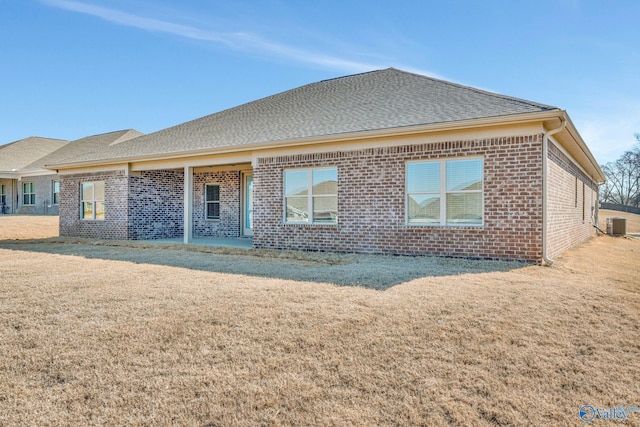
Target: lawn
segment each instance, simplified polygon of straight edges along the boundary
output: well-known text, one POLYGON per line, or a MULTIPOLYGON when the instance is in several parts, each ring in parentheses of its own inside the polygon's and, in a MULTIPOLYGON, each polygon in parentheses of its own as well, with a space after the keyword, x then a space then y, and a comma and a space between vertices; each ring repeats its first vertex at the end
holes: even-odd
MULTIPOLYGON (((57 238, 57 217, 0 217, 0 425, 526 425, 584 425, 577 414, 581 406, 640 406, 640 240, 599 236, 557 258, 553 268, 510 263, 424 258, 342 255, 232 250, 57 238)), ((640 223, 634 215, 627 223, 628 231, 640 231, 640 223)), ((631 414, 624 425, 640 425, 640 412, 631 414)), ((615 421, 593 420, 598 425, 615 421)))

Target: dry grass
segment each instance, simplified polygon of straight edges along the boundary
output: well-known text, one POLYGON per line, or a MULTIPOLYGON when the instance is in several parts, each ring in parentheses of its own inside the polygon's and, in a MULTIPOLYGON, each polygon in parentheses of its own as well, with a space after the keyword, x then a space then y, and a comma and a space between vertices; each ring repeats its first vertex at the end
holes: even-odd
POLYGON ((598 218, 598 225, 600 229, 606 232, 606 219, 613 217, 626 218, 626 225, 627 233, 636 234, 640 234, 640 215, 610 210, 600 210, 598 218))
MULTIPOLYGON (((177 248, 93 245, 88 242, 69 243, 54 239, 30 242, 0 241, 0 425, 522 425, 580 425, 578 407, 588 403, 599 407, 640 405, 640 240, 601 236, 561 256, 552 268, 508 264, 419 258, 346 256, 339 262, 325 262, 322 255, 281 258, 277 256, 192 252, 177 248), (336 286, 332 274, 349 274, 352 282, 366 285, 379 263, 391 274, 409 279, 387 280, 383 291, 364 287, 336 286), (286 269, 315 280, 287 280, 286 269), (265 268, 272 265, 270 276, 250 268, 252 261, 265 268)), ((0 240, 10 238, 8 222, 0 216, 0 240)), ((632 414, 624 425, 640 425, 640 413, 632 414)))

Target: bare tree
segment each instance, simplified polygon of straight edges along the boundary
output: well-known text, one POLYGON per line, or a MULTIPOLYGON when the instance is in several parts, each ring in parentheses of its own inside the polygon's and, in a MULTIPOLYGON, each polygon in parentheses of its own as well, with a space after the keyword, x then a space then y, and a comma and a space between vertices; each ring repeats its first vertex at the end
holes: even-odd
POLYGON ((638 143, 633 149, 627 151, 617 160, 601 166, 607 180, 600 188, 601 201, 637 207, 640 203, 640 133, 634 135, 638 143))

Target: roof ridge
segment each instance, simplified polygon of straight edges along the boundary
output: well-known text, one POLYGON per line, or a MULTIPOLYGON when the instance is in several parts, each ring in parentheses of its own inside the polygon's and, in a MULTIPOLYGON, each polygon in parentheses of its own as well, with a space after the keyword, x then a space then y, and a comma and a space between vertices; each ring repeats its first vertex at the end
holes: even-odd
POLYGON ((107 135, 121 132, 125 132, 125 133, 136 129, 130 128, 129 129, 125 129, 107 132, 99 133, 100 134, 95 134, 84 136, 80 138, 75 139, 74 141, 77 140, 89 138, 93 137, 97 137, 107 135))
POLYGON ((42 137, 38 136, 31 136, 24 139, 32 138, 43 139, 51 140, 64 141, 70 141, 70 140, 59 138, 42 137))
POLYGON ((415 76, 432 80, 451 86, 460 88, 472 91, 476 93, 487 95, 506 100, 515 101, 535 107, 543 108, 546 110, 560 109, 557 107, 532 101, 517 97, 515 97, 481 89, 463 84, 421 74, 391 67, 385 70, 378 70, 381 71, 392 70, 407 74, 410 74, 415 76))
MULTIPOLYGON (((379 69, 362 72, 343 76, 337 77, 321 80, 318 82, 310 83, 309 85, 337 80, 342 79, 358 76, 368 74, 384 71, 393 70, 395 70, 395 68, 391 67, 384 69, 379 69)), ((401 71, 403 70, 399 70, 397 71, 401 71)))
POLYGON ((108 145, 110 146, 127 141, 133 139, 137 138, 136 137, 144 135, 145 134, 135 129, 129 129, 125 131, 119 131, 121 132, 125 132, 109 144, 108 145), (132 132, 137 134, 129 138, 125 138, 130 135, 132 132))
POLYGON ((70 142, 70 140, 58 138, 43 137, 39 136, 32 136, 34 135, 16 140, 3 145, 4 146, 22 141, 29 139, 42 139, 59 141, 63 141, 70 142))
POLYGON ((142 135, 78 157, 74 164, 117 159, 140 158, 147 156, 167 156, 221 148, 244 147, 281 141, 293 141, 360 132, 384 131, 411 126, 422 126, 521 114, 559 111, 558 108, 472 87, 409 71, 388 67, 309 83, 275 93, 142 135))

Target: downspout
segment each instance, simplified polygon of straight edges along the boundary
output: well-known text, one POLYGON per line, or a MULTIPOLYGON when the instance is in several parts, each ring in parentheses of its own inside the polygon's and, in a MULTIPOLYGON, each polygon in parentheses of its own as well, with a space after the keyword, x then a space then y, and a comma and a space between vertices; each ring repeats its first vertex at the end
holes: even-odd
POLYGON ((547 210, 548 212, 548 193, 547 189, 548 179, 548 137, 553 135, 561 131, 565 128, 567 123, 566 119, 562 116, 561 123, 558 127, 545 132, 544 131, 542 144, 543 152, 542 165, 543 171, 542 194, 542 257, 545 264, 549 266, 553 265, 554 261, 548 257, 547 251, 548 229, 547 210))

